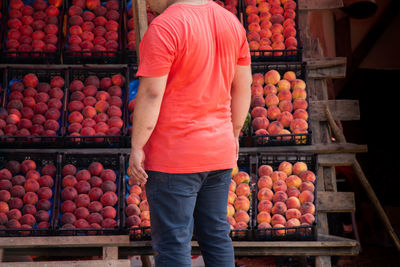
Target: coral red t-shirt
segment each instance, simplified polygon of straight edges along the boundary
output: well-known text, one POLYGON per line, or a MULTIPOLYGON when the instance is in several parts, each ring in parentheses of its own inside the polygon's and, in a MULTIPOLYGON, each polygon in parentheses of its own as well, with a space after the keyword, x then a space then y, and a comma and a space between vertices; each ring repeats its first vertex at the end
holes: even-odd
POLYGON ((233 14, 211 1, 202 5, 193 5, 181 3, 172 5, 152 21, 140 45, 140 63, 137 76, 157 77, 169 74, 158 120, 155 128, 144 148, 146 156, 144 169, 170 173, 190 173, 232 168, 236 165, 235 144, 232 126, 230 105, 231 101, 231 84, 234 76, 236 65, 249 65, 251 62, 245 30, 238 20, 233 14))

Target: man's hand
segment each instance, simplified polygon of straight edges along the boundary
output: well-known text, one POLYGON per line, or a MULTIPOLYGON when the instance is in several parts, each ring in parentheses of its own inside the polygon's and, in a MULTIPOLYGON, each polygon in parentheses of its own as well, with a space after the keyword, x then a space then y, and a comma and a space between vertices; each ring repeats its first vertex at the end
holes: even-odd
POLYGON ((129 178, 133 178, 134 182, 139 185, 144 185, 147 181, 148 176, 144 169, 144 165, 145 155, 143 149, 136 149, 132 148, 129 161, 129 167, 130 173, 133 175, 129 178))

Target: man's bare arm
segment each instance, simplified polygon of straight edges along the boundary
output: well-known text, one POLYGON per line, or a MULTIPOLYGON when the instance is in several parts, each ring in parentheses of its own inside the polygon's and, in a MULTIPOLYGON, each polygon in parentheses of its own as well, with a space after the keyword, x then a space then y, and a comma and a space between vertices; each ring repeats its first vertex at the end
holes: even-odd
POLYGON ((231 95, 231 108, 232 116, 233 132, 236 139, 239 137, 240 131, 242 128, 249 110, 251 98, 251 91, 252 75, 250 66, 245 66, 237 65, 236 70, 232 84, 231 95))
POLYGON ((158 118, 163 97, 165 90, 168 75, 158 77, 141 77, 140 80, 138 92, 136 98, 132 124, 131 151, 129 166, 131 172, 137 183, 144 184, 147 178, 147 175, 143 168, 144 158, 143 146, 144 147, 151 135, 156 125, 158 118))

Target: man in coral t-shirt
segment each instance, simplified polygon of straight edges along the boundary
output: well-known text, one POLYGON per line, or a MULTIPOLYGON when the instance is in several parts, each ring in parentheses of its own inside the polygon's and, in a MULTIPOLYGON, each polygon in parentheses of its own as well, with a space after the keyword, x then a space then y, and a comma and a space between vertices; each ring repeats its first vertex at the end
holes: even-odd
POLYGON ((230 228, 226 218, 226 209, 231 170, 236 166, 239 134, 249 109, 251 90, 251 81, 250 56, 244 28, 234 15, 212 1, 204 0, 148 0, 151 9, 160 15, 153 20, 144 36, 139 49, 140 63, 137 75, 141 79, 136 99, 132 131, 132 147, 129 165, 133 180, 140 185, 146 184, 146 190, 150 211, 153 249, 157 252, 156 260, 157 266, 190 266, 190 243, 193 233, 199 244, 206 266, 234 266, 233 247, 229 236, 230 228))

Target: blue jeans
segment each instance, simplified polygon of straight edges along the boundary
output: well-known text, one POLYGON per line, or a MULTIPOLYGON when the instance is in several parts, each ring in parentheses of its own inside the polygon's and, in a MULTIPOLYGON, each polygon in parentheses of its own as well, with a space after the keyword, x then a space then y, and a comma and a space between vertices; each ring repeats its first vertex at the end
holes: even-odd
POLYGON ((234 255, 231 238, 229 237, 230 227, 227 221, 227 198, 229 189, 231 169, 215 171, 185 174, 175 174, 147 171, 149 177, 146 186, 147 197, 150 209, 152 245, 156 255, 155 259, 157 267, 180 267, 191 266, 191 241, 194 231, 206 266, 215 267, 234 267, 234 255))

